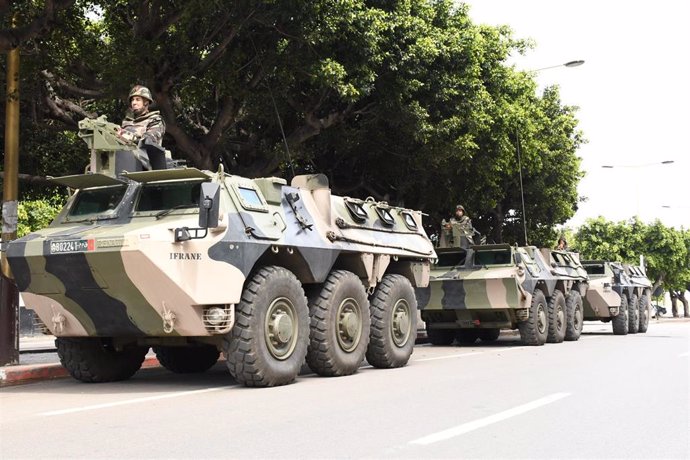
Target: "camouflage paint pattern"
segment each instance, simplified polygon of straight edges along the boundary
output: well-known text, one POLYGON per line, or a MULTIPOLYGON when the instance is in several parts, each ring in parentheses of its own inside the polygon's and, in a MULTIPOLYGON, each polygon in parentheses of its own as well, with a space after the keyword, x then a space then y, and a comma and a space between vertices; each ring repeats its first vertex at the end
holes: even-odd
MULTIPOLYGON (((260 266, 276 265, 289 268, 304 285, 324 282, 332 270, 343 268, 354 271, 371 290, 386 273, 403 274, 417 287, 427 287, 430 276, 430 262, 436 258, 433 246, 423 230, 420 212, 369 200, 364 201, 332 195, 324 175, 296 176, 290 186, 281 178, 248 179, 219 172, 203 172, 192 168, 124 173, 112 179, 98 174, 68 177, 63 181, 78 189, 49 227, 7 244, 6 254, 16 282, 27 303, 55 336, 146 337, 210 337, 218 334, 203 323, 203 309, 215 306, 231 310, 240 300, 247 277, 260 266), (219 225, 202 238, 175 242, 176 229, 199 227, 199 208, 164 209, 164 216, 160 210, 139 210, 139 202, 147 186, 192 185, 202 182, 214 182, 220 185, 219 225), (98 192, 106 187, 125 187, 122 199, 104 212, 74 216, 80 195, 98 192)), ((90 146, 108 144, 105 134, 89 138, 90 146)), ((113 150, 124 148, 120 141, 112 141, 113 150)))

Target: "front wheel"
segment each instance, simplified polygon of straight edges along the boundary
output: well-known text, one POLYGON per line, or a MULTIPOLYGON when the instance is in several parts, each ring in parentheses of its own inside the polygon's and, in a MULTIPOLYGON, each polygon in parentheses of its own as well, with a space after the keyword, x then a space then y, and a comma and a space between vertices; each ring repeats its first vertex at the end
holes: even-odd
POLYGON ((133 346, 119 351, 113 347, 109 340, 96 337, 72 338, 60 337, 55 341, 59 358, 62 364, 74 379, 89 383, 98 383, 125 380, 134 375, 141 366, 148 351, 148 347, 133 346))
POLYGON ((288 384, 294 381, 298 374, 306 354, 308 342, 308 312, 307 301, 300 283, 293 273, 283 267, 267 266, 258 270, 245 286, 240 303, 236 306, 236 321, 232 330, 225 335, 223 345, 227 366, 231 374, 239 383, 252 387, 269 387, 288 384))
POLYGON ((539 346, 544 344, 547 338, 548 330, 547 308, 545 296, 541 290, 537 289, 532 296, 532 301, 529 310, 528 319, 519 323, 518 326, 522 342, 527 345, 539 346))
POLYGON ((565 341, 578 341, 581 335, 583 327, 583 303, 581 294, 577 291, 571 290, 566 300, 566 324, 565 341))
POLYGON ((417 303, 414 291, 409 280, 401 275, 385 275, 379 284, 370 300, 371 323, 369 344, 366 353, 366 359, 373 366, 379 368, 394 368, 406 365, 412 353, 417 333, 417 303))
POLYGON ((628 335, 628 299, 625 294, 621 294, 621 302, 618 315, 614 316, 612 319, 612 327, 614 335, 628 335))
POLYGON ((633 294, 630 298, 628 306, 628 323, 629 321, 628 332, 633 335, 639 331, 639 324, 640 320, 639 311, 639 303, 637 294, 633 294))
POLYGON ((640 298, 639 307, 639 328, 638 332, 642 333, 646 333, 648 329, 649 321, 651 314, 651 302, 650 297, 648 293, 644 293, 640 298))

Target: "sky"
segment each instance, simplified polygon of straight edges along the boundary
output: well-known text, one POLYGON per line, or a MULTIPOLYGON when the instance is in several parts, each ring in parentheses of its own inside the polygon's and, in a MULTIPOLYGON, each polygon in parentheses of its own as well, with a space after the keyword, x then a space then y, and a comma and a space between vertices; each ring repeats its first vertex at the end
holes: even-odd
POLYGON ((532 38, 536 46, 524 56, 514 55, 509 62, 521 70, 535 70, 577 60, 585 60, 582 66, 567 68, 563 66, 535 72, 540 88, 556 84, 561 88, 562 104, 578 106, 579 127, 589 141, 578 150, 586 175, 579 185, 579 194, 588 198, 566 226, 577 227, 587 219, 602 216, 611 221, 627 220, 636 215, 644 222, 660 221, 670 227, 690 229, 690 26, 690 2, 683 0, 658 0, 654 2, 585 0, 574 1, 518 0, 473 0, 463 2, 470 6, 470 16, 475 23, 495 25, 506 24, 513 29, 515 38, 532 38))

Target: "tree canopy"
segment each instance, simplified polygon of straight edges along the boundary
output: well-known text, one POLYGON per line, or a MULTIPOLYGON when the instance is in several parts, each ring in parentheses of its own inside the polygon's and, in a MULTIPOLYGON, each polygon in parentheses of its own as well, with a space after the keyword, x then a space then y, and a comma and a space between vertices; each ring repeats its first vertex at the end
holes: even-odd
POLYGON ((690 230, 678 230, 665 226, 658 220, 648 225, 635 218, 628 221, 612 222, 600 217, 585 222, 575 234, 575 248, 581 253, 583 258, 608 260, 639 264, 639 255, 644 256, 649 278, 657 285, 663 284, 666 289, 684 291, 690 287, 690 230))
MULTIPOLYGON (((533 75, 506 64, 510 54, 527 52, 532 43, 514 37, 509 27, 473 24, 466 5, 447 0, 314 0, 309 2, 285 0, 219 2, 214 0, 77 0, 72 2, 23 0, 6 7, 0 26, 6 31, 11 10, 22 11, 25 25, 50 10, 50 26, 22 40, 22 153, 19 172, 40 176, 82 172, 87 153, 74 133, 78 119, 102 114, 119 123, 126 108, 128 91, 134 83, 149 86, 168 127, 164 145, 190 165, 214 170, 221 161, 231 173, 251 177, 321 172, 328 176, 334 193, 376 198, 426 211, 435 225, 459 203, 465 204, 476 227, 494 241, 524 242, 523 222, 531 244, 545 244, 554 238, 553 226, 567 221, 578 207, 577 184, 582 175, 577 150, 583 139, 573 107, 562 104, 557 86, 538 94, 533 75), (520 171, 524 186, 524 216, 521 196, 520 171)), ((41 193, 39 189, 22 186, 26 193, 41 193)))

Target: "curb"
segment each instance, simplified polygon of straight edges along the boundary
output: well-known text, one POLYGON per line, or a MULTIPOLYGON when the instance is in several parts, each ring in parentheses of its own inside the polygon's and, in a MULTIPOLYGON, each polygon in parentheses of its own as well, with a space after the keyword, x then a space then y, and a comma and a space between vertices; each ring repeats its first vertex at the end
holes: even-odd
MULTIPOLYGON (((13 366, 5 366, 0 369, 0 387, 20 385, 42 381, 55 379, 69 377, 68 371, 59 363, 50 363, 46 364, 21 365, 13 366)), ((161 367, 156 357, 146 357, 142 364, 141 369, 161 367)))

